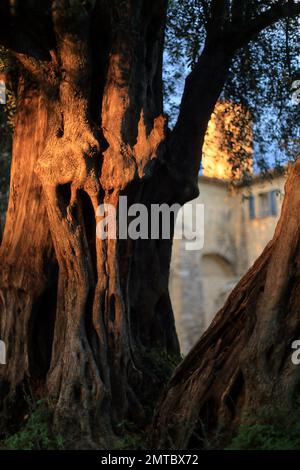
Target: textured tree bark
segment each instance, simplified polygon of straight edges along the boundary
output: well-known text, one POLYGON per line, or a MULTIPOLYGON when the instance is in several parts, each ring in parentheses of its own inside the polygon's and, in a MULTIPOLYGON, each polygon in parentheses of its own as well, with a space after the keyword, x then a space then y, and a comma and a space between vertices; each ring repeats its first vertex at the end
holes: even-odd
MULTIPOLYGON (((197 182, 202 146, 209 118, 223 87, 236 46, 235 39, 236 27, 231 32, 225 28, 223 10, 229 2, 220 2, 221 8, 208 26, 205 47, 196 67, 187 79, 177 123, 173 131, 168 130, 166 117, 163 113, 162 60, 167 1, 93 0, 86 2, 66 0, 16 2, 13 13, 7 0, 3 10, 8 26, 0 30, 0 41, 12 50, 26 71, 21 85, 14 144, 9 210, 0 255, 1 271, 0 282, 0 338, 6 340, 8 349, 7 366, 0 369, 0 396, 4 411, 11 413, 11 400, 24 387, 41 396, 50 398, 54 408, 54 426, 74 444, 83 447, 110 447, 119 423, 127 419, 144 426, 149 400, 155 399, 164 382, 157 357, 180 357, 168 288, 172 240, 101 240, 96 237, 97 207, 107 202, 118 208, 120 195, 128 197, 128 204, 184 203, 198 194, 197 182), (26 15, 26 28, 18 11, 26 15)), ((164 426, 175 418, 182 424, 174 408, 181 407, 187 423, 193 428, 198 419, 193 389, 197 390, 197 366, 205 350, 208 354, 201 366, 208 380, 199 382, 199 400, 211 415, 221 396, 231 404, 232 389, 238 398, 251 371, 244 366, 241 376, 236 355, 256 321, 247 312, 254 308, 262 294, 259 290, 270 263, 270 254, 275 248, 274 241, 231 297, 212 328, 188 357, 173 379, 157 418, 168 437, 174 431, 164 426), (222 366, 226 386, 226 392, 208 372, 222 366), (214 383, 217 398, 211 398, 208 392, 214 383), (228 310, 232 311, 230 322, 225 315, 228 310), (194 382, 185 375, 186 367, 194 382), (186 396, 190 402, 184 407, 186 396)), ((171 444, 186 445, 189 433, 185 425, 175 431, 171 444)), ((155 438, 157 445, 165 441, 159 431, 155 438)), ((238 417, 237 405, 230 411, 238 417)))
POLYGON ((214 442, 221 437, 220 446, 225 444, 239 425, 243 412, 256 413, 263 407, 272 406, 292 411, 295 399, 299 391, 300 373, 299 367, 293 365, 291 344, 300 337, 300 319, 298 313, 300 305, 299 288, 299 241, 300 217, 299 213, 300 201, 299 185, 300 165, 299 160, 291 170, 285 188, 285 197, 281 215, 273 239, 253 266, 235 288, 224 306, 218 313, 212 324, 194 348, 176 370, 158 406, 154 422, 153 435, 153 446, 160 448, 200 448, 204 446, 205 441, 214 442))
POLYGON ((118 207, 120 194, 128 197, 128 204, 142 202, 148 206, 153 202, 170 202, 174 199, 172 179, 164 163, 167 126, 162 107, 162 56, 166 3, 162 1, 147 5, 130 2, 113 2, 108 9, 95 9, 92 16, 104 27, 94 32, 94 41, 89 40, 93 23, 89 12, 70 8, 68 2, 56 0, 53 4, 53 24, 57 40, 56 51, 51 51, 52 63, 43 66, 49 72, 43 83, 40 79, 43 72, 31 58, 19 53, 18 58, 36 80, 35 86, 27 77, 20 87, 14 144, 9 207, 0 256, 1 267, 0 294, 1 322, 0 336, 7 344, 7 366, 0 370, 2 411, 11 417, 11 402, 18 399, 24 389, 36 395, 50 398, 54 406, 54 426, 74 444, 83 447, 107 447, 111 445, 117 425, 126 419, 141 424, 145 422, 145 409, 160 391, 164 380, 149 358, 156 350, 161 355, 179 358, 179 348, 168 290, 168 280, 172 240, 102 240, 96 238, 97 206, 106 202, 118 207))
MULTIPOLYGON (((0 250, 1 273, 0 278, 0 323, 1 337, 7 345, 7 357, 10 365, 1 368, 0 391, 2 399, 10 391, 10 400, 22 383, 32 374, 38 387, 40 378, 49 365, 52 340, 52 329, 56 287, 52 275, 57 270, 49 228, 49 224, 43 199, 41 186, 34 172, 34 168, 45 141, 48 115, 45 103, 36 87, 27 87, 21 77, 18 89, 18 112, 16 117, 11 174, 10 195, 4 234, 0 250)), ((1 408, 7 406, 5 401, 1 403, 1 408)))

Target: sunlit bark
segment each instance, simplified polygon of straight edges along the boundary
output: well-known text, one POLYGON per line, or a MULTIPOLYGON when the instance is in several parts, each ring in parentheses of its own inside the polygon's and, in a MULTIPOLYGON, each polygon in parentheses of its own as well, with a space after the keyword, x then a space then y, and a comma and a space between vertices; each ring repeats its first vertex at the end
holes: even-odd
MULTIPOLYGON (((35 396, 49 398, 54 411, 54 425, 69 441, 68 445, 108 447, 112 444, 120 423, 127 419, 145 427, 150 401, 154 402, 165 381, 158 358, 179 358, 179 351, 168 287, 172 240, 101 240, 96 237, 97 206, 109 202, 117 209, 120 195, 128 196, 128 205, 139 202, 150 208, 150 204, 186 202, 198 194, 197 179, 201 157, 201 149, 210 115, 221 92, 236 48, 248 41, 250 36, 275 21, 277 16, 250 23, 247 37, 240 37, 244 28, 226 27, 223 12, 229 2, 215 2, 216 13, 207 24, 207 39, 200 59, 187 79, 177 123, 171 133, 163 109, 162 65, 167 1, 93 0, 86 2, 66 0, 17 0, 12 12, 9 0, 0 3, 1 20, 0 42, 11 50, 21 65, 8 213, 0 254, 0 336, 7 344, 7 365, 0 368, 0 396, 3 416, 12 422, 25 413, 19 398, 29 390, 35 396), (10 406, 17 399, 18 407, 10 406)), ((268 249, 232 296, 210 331, 182 365, 172 382, 156 418, 163 431, 177 406, 172 390, 178 376, 185 383, 185 370, 197 370, 199 357, 203 358, 207 382, 194 377, 199 403, 205 405, 205 391, 214 386, 208 372, 222 362, 226 362, 226 389, 217 384, 217 402, 241 377, 235 353, 244 347, 245 314, 244 299, 250 310, 259 301, 257 291, 263 282, 273 244, 268 249), (237 323, 227 322, 226 309, 232 310, 237 323), (230 346, 221 351, 222 337, 226 333, 230 346)), ((177 388, 179 408, 188 400, 184 413, 189 418, 198 408, 188 382, 187 389, 177 388)), ((188 434, 183 426, 171 443, 187 444, 188 434)), ((260 366, 254 347, 251 358, 260 366)), ((158 432, 155 443, 166 442, 158 432)), ((270 304, 269 315, 276 308, 270 304)), ((165 435, 169 445, 169 430, 165 435)))

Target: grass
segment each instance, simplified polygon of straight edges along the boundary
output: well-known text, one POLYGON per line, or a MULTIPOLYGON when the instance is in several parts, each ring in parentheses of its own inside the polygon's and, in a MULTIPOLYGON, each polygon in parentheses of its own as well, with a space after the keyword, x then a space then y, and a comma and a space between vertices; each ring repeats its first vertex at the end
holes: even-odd
POLYGON ((45 401, 41 400, 31 405, 30 413, 24 417, 24 422, 16 433, 6 436, 5 439, 0 442, 0 450, 62 450, 64 447, 64 440, 61 435, 56 435, 52 432, 51 425, 51 412, 49 406, 45 401))
POLYGON ((294 413, 289 412, 284 409, 279 409, 268 407, 261 410, 257 416, 245 416, 238 430, 237 434, 233 439, 227 449, 232 450, 300 450, 300 404, 295 407, 294 413))

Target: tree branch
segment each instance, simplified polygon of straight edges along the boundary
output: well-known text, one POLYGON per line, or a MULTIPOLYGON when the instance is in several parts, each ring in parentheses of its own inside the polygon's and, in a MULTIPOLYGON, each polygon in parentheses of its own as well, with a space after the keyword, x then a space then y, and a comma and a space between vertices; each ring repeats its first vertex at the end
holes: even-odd
POLYGON ((56 34, 59 58, 63 72, 60 81, 60 98, 61 104, 64 110, 64 122, 66 127, 68 119, 72 123, 74 120, 74 116, 78 116, 78 110, 79 106, 83 111, 84 119, 87 123, 89 120, 88 104, 91 90, 91 47, 89 33, 91 14, 82 4, 68 0, 54 0, 52 6, 52 13, 54 29, 56 34))
POLYGON ((233 24, 237 21, 240 26, 241 24, 241 20, 244 20, 244 14, 245 10, 246 2, 241 0, 232 0, 231 15, 231 20, 233 24))
POLYGON ((256 18, 248 23, 247 27, 240 28, 234 35, 235 39, 234 41, 237 47, 238 48, 242 47, 250 41, 253 37, 257 36, 260 32, 276 23, 277 22, 282 19, 295 17, 300 15, 300 2, 296 2, 298 3, 288 1, 284 3, 283 2, 279 2, 275 4, 270 8, 262 13, 256 18))
POLYGON ((43 88, 49 87, 54 88, 57 84, 57 79, 55 71, 54 62, 48 62, 39 60, 34 57, 24 54, 16 52, 13 52, 13 54, 19 61, 31 76, 42 85, 43 88))
POLYGON ((51 59, 49 52, 50 49, 55 47, 53 33, 51 34, 52 27, 51 22, 51 18, 48 11, 45 7, 45 0, 41 0, 42 5, 44 5, 45 10, 41 10, 41 4, 38 9, 32 3, 28 6, 26 0, 12 8, 8 0, 1 0, 0 5, 1 28, 0 31, 0 44, 12 51, 31 56, 38 60, 46 61, 51 59))
POLYGON ((187 77, 177 122, 169 138, 169 167, 175 179, 182 182, 182 187, 186 186, 187 195, 183 195, 184 201, 196 194, 197 180, 201 162, 201 152, 208 123, 217 101, 221 93, 227 78, 232 59, 237 50, 245 45, 256 35, 264 29, 282 19, 300 14, 300 3, 290 2, 286 3, 278 2, 252 20, 246 21, 238 21, 237 14, 239 9, 241 16, 247 19, 246 2, 241 0, 239 4, 235 1, 230 5, 235 7, 234 18, 230 18, 229 2, 214 0, 211 5, 211 16, 207 31, 207 38, 203 53, 194 69, 187 77))
POLYGON ((48 9, 48 0, 41 0, 35 3, 28 3, 27 0, 12 3, 8 0, 3 0, 0 4, 0 12, 2 22, 0 32, 0 43, 13 54, 30 74, 44 86, 54 86, 56 81, 55 70, 54 50, 56 45, 48 9))
POLYGON ((226 81, 233 54, 233 49, 227 49, 226 44, 221 41, 213 42, 209 41, 206 44, 203 52, 197 64, 186 80, 185 87, 180 107, 180 110, 177 122, 169 138, 168 145, 169 170, 182 189, 181 203, 185 202, 190 199, 197 196, 198 186, 198 177, 202 155, 201 152, 205 136, 208 123, 217 101, 226 81))
POLYGON ((229 5, 229 0, 212 0, 210 7, 210 18, 207 24, 208 35, 216 37, 222 35, 226 28, 227 23, 229 19, 229 14, 230 10, 229 5))

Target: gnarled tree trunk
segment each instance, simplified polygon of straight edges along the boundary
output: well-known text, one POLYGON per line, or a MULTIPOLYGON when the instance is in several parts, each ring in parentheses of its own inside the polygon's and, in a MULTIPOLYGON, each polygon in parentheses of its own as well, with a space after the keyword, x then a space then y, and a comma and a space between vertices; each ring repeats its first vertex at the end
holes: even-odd
MULTIPOLYGON (((7 366, 0 366, 0 397, 3 414, 10 414, 12 401, 24 387, 43 397, 50 397, 54 408, 54 425, 81 447, 110 446, 118 424, 127 419, 144 424, 148 401, 156 397, 164 381, 157 358, 180 355, 168 290, 168 282, 172 239, 144 240, 100 239, 96 237, 97 207, 108 202, 118 209, 121 194, 128 197, 128 204, 184 203, 197 195, 201 149, 209 119, 226 80, 231 61, 236 51, 262 30, 292 12, 299 13, 299 5, 273 8, 252 18, 246 28, 243 8, 241 25, 228 11, 230 2, 213 2, 207 14, 205 44, 199 60, 187 79, 177 122, 173 131, 169 131, 163 109, 162 63, 167 1, 107 0, 2 0, 0 4, 1 22, 0 43, 11 50, 22 65, 13 153, 9 207, 0 253, 0 338, 7 343, 7 366)), ((173 416, 174 394, 183 392, 176 381, 182 375, 184 385, 186 365, 196 372, 199 359, 210 382, 199 381, 199 401, 204 407, 215 406, 234 389, 238 398, 251 373, 246 367, 240 372, 233 349, 240 350, 256 324, 254 315, 246 315, 264 296, 259 290, 267 272, 266 297, 274 275, 272 265, 281 234, 285 230, 282 224, 276 239, 232 296, 213 326, 174 377, 157 420, 163 427, 173 416), (209 373, 217 362, 228 380, 226 394, 209 373), (204 393, 216 384, 216 396, 204 393), (249 319, 251 329, 244 330, 244 320, 249 319), (228 309, 233 312, 228 321, 226 314, 228 309), (209 354, 201 363, 204 351, 209 354)), ((193 392, 177 397, 181 408, 186 396, 191 399, 184 412, 189 421, 196 406, 193 392)), ((250 352, 263 371, 254 337, 250 352)), ((173 442, 181 444, 187 443, 183 427, 173 442)), ((257 321, 258 339, 267 333, 257 321)), ((277 305, 268 304, 269 313, 276 311, 277 305)), ((160 433, 156 442, 163 441, 160 433)))
POLYGON ((2 409, 10 414, 12 400, 24 388, 42 396, 50 397, 55 404, 54 423, 61 432, 78 439, 79 446, 111 445, 115 425, 126 419, 143 422, 148 399, 160 391, 163 379, 150 367, 154 350, 161 355, 179 357, 179 349, 168 291, 168 278, 172 240, 101 240, 96 237, 96 211, 99 204, 110 203, 117 208, 120 194, 128 196, 128 203, 141 202, 148 206, 153 202, 168 202, 167 189, 171 187, 171 178, 163 162, 166 136, 166 120, 162 111, 162 55, 166 6, 164 1, 138 6, 130 2, 114 2, 106 8, 93 10, 94 19, 84 6, 77 10, 64 1, 56 1, 52 7, 53 24, 57 40, 56 51, 51 51, 51 65, 47 64, 47 75, 43 75, 43 68, 26 55, 16 54, 34 78, 21 80, 15 129, 9 207, 0 256, 1 270, 1 339, 7 343, 7 365, 0 370, 2 409))
MULTIPOLYGON (((153 204, 185 202, 198 193, 197 179, 200 151, 209 118, 226 78, 232 50, 219 45, 215 56, 210 55, 211 45, 187 83, 181 113, 174 133, 170 133, 163 110, 162 69, 163 49, 167 2, 99 1, 87 5, 67 0, 55 0, 46 14, 40 50, 27 36, 27 42, 18 42, 18 36, 10 37, 15 54, 26 70, 26 78, 19 98, 14 144, 9 209, 1 250, 1 337, 7 344, 7 365, 0 369, 2 403, 9 414, 12 399, 22 388, 51 399, 54 409, 54 424, 58 430, 82 447, 111 445, 117 425, 127 419, 143 425, 150 405, 160 392, 165 379, 162 375, 162 361, 179 357, 179 348, 168 290, 168 282, 172 240, 128 240, 96 238, 97 207, 106 202, 118 208, 120 195, 128 197, 128 205, 141 202, 148 208, 153 204), (193 88, 202 105, 200 112, 192 95, 193 88), (199 155, 198 163, 191 163, 197 151, 199 155), (188 109, 190 125, 183 118, 188 109), (215 74, 216 82, 209 81, 210 74, 215 74)), ((37 10, 40 20, 45 12, 37 10)))
POLYGON ((202 448, 205 441, 214 442, 221 433, 221 446, 229 440, 241 421, 242 413, 256 414, 264 407, 270 407, 292 411, 299 388, 300 380, 300 368, 292 363, 292 342, 300 338, 299 256, 300 210, 300 160, 291 168, 285 189, 285 197, 281 215, 273 239, 253 266, 237 285, 207 331, 189 354, 176 370, 159 404, 154 421, 153 438, 153 446, 160 448, 202 448))

